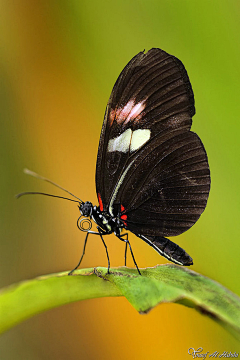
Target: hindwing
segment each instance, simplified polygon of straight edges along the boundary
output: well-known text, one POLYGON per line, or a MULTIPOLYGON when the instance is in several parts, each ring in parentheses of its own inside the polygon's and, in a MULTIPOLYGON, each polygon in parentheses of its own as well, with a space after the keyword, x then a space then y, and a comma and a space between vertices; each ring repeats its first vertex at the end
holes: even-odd
POLYGON ((123 183, 119 188, 114 201, 121 204, 124 209, 122 216, 125 216, 125 224, 128 229, 135 233, 150 235, 173 236, 178 235, 190 228, 198 219, 206 207, 210 186, 210 178, 207 157, 200 139, 196 134, 189 131, 181 132, 177 131, 173 131, 170 137, 165 135, 156 137, 152 140, 150 144, 143 149, 134 160, 134 164, 130 167, 127 175, 123 183))

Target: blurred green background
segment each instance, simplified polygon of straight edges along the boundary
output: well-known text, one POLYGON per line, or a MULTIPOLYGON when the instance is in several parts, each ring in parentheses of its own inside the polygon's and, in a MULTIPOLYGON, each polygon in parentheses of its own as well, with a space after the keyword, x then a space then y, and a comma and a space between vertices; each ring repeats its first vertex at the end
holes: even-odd
MULTIPOLYGON (((115 80, 128 61, 138 52, 153 47, 159 47, 181 59, 187 70, 195 93, 196 109, 192 128, 201 137, 208 154, 212 179, 212 186, 206 210, 195 226, 175 240, 195 259, 193 269, 219 282, 240 296, 239 236, 240 232, 239 210, 240 156, 239 138, 240 134, 240 89, 239 85, 240 73, 240 0, 114 0, 66 0, 0 1, 1 21, 0 29, 1 43, 0 122, 1 200, 0 287, 22 280, 45 274, 72 269, 78 261, 82 250, 84 236, 75 225, 79 215, 77 205, 60 200, 35 196, 15 200, 14 195, 22 191, 33 190, 64 195, 52 186, 23 174, 22 169, 27 167, 53 180, 83 199, 97 203, 95 192, 95 167, 99 136, 106 104, 115 80)), ((202 347, 205 352, 223 351, 240 352, 240 344, 216 323, 192 310, 179 305, 167 304, 159 306, 146 315, 139 315, 124 298, 104 298, 76 303, 38 315, 4 334, 0 339, 0 359, 44 359, 189 359, 188 348, 202 347)), ((131 242, 139 268, 167 262, 144 243, 130 234, 131 242)), ((89 241, 83 267, 107 265, 105 251, 100 240, 93 236, 89 241)), ((106 239, 113 267, 123 265, 124 244, 112 236, 106 239)), ((129 266, 134 266, 129 256, 129 266)))

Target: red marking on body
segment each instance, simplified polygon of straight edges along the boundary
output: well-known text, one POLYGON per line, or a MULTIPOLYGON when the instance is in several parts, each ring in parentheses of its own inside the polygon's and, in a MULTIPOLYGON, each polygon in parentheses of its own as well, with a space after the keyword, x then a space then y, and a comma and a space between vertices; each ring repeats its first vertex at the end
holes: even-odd
MULTIPOLYGON (((123 220, 124 225, 127 226, 127 221, 126 223, 127 217, 127 216, 128 215, 124 214, 120 216, 121 220, 123 220)), ((122 204, 121 206, 121 212, 124 212, 125 210, 124 206, 122 204)))
POLYGON ((97 193, 100 208, 100 211, 103 211, 103 203, 99 192, 98 195, 97 193))

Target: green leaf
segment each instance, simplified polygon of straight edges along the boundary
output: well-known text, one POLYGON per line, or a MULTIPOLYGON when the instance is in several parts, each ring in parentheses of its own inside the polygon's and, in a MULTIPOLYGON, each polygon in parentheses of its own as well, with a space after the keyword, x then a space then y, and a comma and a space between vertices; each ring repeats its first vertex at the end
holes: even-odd
POLYGON ((61 305, 80 300, 109 296, 125 296, 135 309, 141 313, 146 313, 158 304, 168 302, 173 302, 194 308, 203 314, 208 315, 240 339, 240 298, 216 282, 193 271, 179 266, 167 264, 141 270, 142 276, 138 276, 137 270, 124 267, 116 269, 110 269, 109 275, 106 268, 96 268, 76 270, 72 276, 68 276, 67 272, 45 276, 13 285, 2 290, 0 294, 0 333, 8 329, 22 321, 36 314, 61 305))
POLYGON ((94 274, 94 269, 82 269, 75 272, 75 276, 68 276, 68 272, 61 273, 38 277, 36 279, 24 281, 1 290, 0 295, 0 333, 4 332, 20 322, 29 318, 38 313, 66 304, 77 301, 107 296, 121 296, 121 293, 115 285, 102 279, 94 274))

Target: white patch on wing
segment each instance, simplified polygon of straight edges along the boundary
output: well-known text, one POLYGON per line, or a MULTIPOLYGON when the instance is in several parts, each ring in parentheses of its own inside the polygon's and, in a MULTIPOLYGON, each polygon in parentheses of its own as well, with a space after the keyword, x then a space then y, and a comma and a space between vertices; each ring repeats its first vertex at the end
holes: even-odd
POLYGON ((151 131, 148 129, 140 129, 133 131, 131 129, 127 129, 127 130, 117 137, 109 140, 108 147, 108 152, 112 152, 117 151, 121 152, 126 153, 130 150, 130 152, 136 151, 137 150, 147 142, 150 138, 151 131))
POLYGON ((128 129, 119 136, 110 140, 108 144, 108 152, 112 152, 117 151, 125 153, 129 151, 130 144, 132 135, 132 130, 130 129, 128 129))
POLYGON ((151 131, 148 129, 140 129, 133 131, 130 148, 130 152, 132 152, 138 149, 146 143, 150 138, 151 131))

